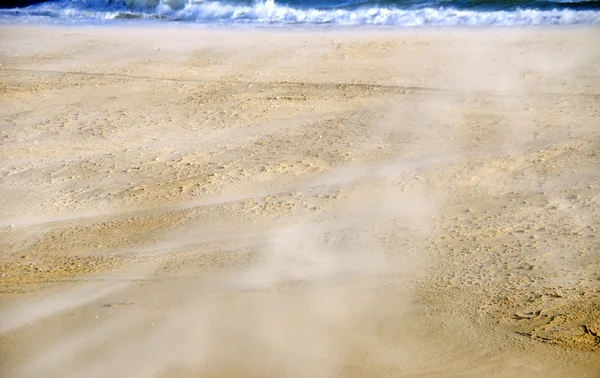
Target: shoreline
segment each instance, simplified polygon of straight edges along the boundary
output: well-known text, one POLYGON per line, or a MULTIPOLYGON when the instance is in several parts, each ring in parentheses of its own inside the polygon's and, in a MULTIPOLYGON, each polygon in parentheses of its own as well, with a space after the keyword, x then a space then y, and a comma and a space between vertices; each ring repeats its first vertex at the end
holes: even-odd
POLYGON ((136 28, 144 29, 148 28, 183 29, 210 31, 234 31, 297 32, 313 32, 317 31, 336 32, 358 32, 371 31, 384 33, 389 32, 400 32, 445 31, 452 30, 463 31, 502 30, 506 31, 515 30, 541 30, 539 31, 558 29, 595 29, 600 28, 600 24, 551 24, 529 25, 418 25, 411 26, 395 25, 368 25, 302 24, 274 24, 270 25, 256 24, 213 24, 188 21, 152 20, 82 20, 75 22, 64 20, 36 20, 36 22, 24 22, 16 20, 0 20, 0 27, 34 27, 81 28, 121 28, 125 29, 136 28))

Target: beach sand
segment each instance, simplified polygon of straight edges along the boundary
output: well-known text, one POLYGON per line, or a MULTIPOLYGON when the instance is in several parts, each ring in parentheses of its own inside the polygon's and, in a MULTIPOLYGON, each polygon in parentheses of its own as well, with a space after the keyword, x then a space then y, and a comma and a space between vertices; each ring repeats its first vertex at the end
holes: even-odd
POLYGON ((1 129, 0 166, 0 376, 13 377, 597 377, 600 370, 600 52, 598 27, 543 28, 286 30, 253 28, 232 30, 172 26, 1 26, 0 31, 1 129))

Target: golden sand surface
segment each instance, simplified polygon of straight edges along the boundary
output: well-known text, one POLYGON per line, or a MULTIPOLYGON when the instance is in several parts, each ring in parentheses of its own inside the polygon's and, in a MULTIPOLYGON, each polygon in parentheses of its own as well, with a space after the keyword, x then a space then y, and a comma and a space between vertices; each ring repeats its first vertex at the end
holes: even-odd
POLYGON ((235 29, 153 26, 143 27, 0 25, 0 376, 14 377, 597 377, 600 371, 600 55, 598 28, 390 29, 235 29))

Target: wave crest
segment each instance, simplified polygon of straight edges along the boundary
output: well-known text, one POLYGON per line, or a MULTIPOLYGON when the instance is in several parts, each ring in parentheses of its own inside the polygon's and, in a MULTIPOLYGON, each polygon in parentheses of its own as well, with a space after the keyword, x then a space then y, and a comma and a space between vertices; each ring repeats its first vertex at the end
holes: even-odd
POLYGON ((374 6, 351 9, 334 9, 298 8, 278 4, 271 0, 262 1, 249 4, 194 0, 80 0, 46 3, 23 9, 0 12, 5 17, 41 17, 66 20, 88 19, 105 20, 121 18, 141 18, 145 19, 160 18, 171 20, 215 24, 267 24, 271 25, 286 24, 327 24, 348 26, 359 25, 422 26, 455 26, 459 25, 476 26, 499 25, 497 26, 600 24, 600 11, 560 9, 547 10, 525 9, 490 11, 461 10, 454 8, 436 8, 404 9, 374 6))

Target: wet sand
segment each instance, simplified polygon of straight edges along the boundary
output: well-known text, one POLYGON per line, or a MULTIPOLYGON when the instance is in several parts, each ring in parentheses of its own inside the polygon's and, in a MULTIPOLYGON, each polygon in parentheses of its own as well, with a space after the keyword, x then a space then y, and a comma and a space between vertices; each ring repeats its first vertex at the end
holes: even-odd
POLYGON ((600 60, 599 28, 354 30, 229 30, 171 27, 1 26, 0 33, 1 146, 0 151, 0 374, 5 377, 515 377, 596 377, 600 368, 600 60))

